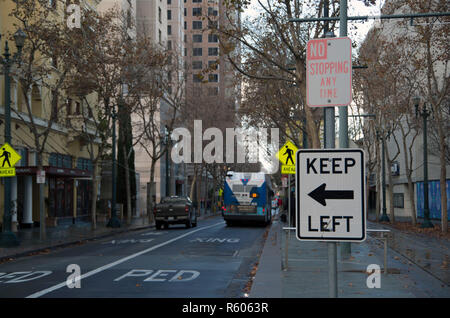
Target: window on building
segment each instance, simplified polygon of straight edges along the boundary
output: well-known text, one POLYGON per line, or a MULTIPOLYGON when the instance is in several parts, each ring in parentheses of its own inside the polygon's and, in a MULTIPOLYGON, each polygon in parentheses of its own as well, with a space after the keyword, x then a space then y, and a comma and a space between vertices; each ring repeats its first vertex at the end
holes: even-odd
POLYGON ((66 109, 67 115, 71 115, 72 113, 72 100, 71 98, 67 98, 66 103, 66 109))
POLYGON ((208 28, 211 29, 217 29, 218 27, 218 21, 208 20, 208 28))
POLYGON ((92 171, 93 169, 92 162, 90 159, 82 158, 77 158, 76 164, 76 168, 78 169, 92 171))
POLYGON ((188 22, 184 21, 184 29, 187 30, 187 23, 188 22))
POLYGON ((197 8, 192 8, 192 15, 195 16, 201 16, 202 12, 202 8, 200 7, 195 7, 197 8))
POLYGON ((167 27, 167 33, 168 35, 172 35, 172 27, 173 26, 169 25, 167 27))
POLYGON ((76 115, 80 115, 81 113, 81 106, 80 102, 76 101, 75 104, 75 110, 74 114, 76 115))
POLYGON ((208 42, 210 43, 214 43, 218 42, 218 36, 215 34, 209 34, 208 37, 208 42))
POLYGON ((132 24, 132 14, 131 9, 128 9, 127 12, 127 27, 130 28, 131 28, 132 24))
POLYGON ((171 10, 167 10, 167 20, 171 20, 172 18, 172 14, 171 10))
POLYGON ((208 79, 209 82, 218 82, 219 77, 218 74, 209 74, 208 79))
POLYGON ((167 0, 167 4, 170 5, 171 5, 171 0, 167 0))
POLYGON ((218 50, 220 49, 216 48, 208 48, 208 56, 218 56, 219 52, 218 54, 219 51, 218 50))
POLYGON ((56 9, 57 3, 57 1, 55 0, 49 0, 48 3, 49 8, 56 9))
POLYGON ((202 56, 202 48, 193 48, 193 56, 202 56))
POLYGON ((193 34, 193 42, 196 43, 201 43, 202 41, 202 34, 193 34))
POLYGON ((202 61, 193 61, 192 64, 192 68, 195 69, 202 69, 202 61))
POLYGON ((199 30, 202 29, 202 21, 193 21, 193 29, 199 30))
POLYGON ((48 162, 50 166, 58 167, 63 168, 72 168, 72 158, 70 155, 66 155, 58 153, 51 153, 49 157, 49 161, 48 162))
POLYGON ((196 87, 194 87, 193 90, 193 96, 196 97, 201 97, 202 95, 202 87, 198 86, 196 87))
POLYGON ((404 194, 402 193, 394 193, 393 196, 394 207, 397 208, 404 208, 404 194))
POLYGON ((219 65, 218 66, 218 62, 216 61, 208 61, 208 67, 214 70, 217 70, 219 65))
POLYGON ((187 36, 188 35, 184 34, 184 41, 186 44, 187 40, 187 36))
POLYGON ((210 7, 208 7, 208 16, 218 16, 218 10, 214 8, 210 7))
POLYGON ((209 87, 208 90, 208 96, 218 96, 219 91, 219 87, 209 87))
POLYGON ((194 0, 191 2, 196 3, 200 3, 203 1, 201 0, 194 0))
POLYGON ((184 8, 184 16, 187 16, 187 10, 188 9, 184 8))
POLYGON ((172 50, 172 42, 170 39, 167 44, 167 46, 168 50, 172 50))
POLYGON ((196 83, 200 83, 202 80, 202 75, 200 74, 193 74, 193 82, 196 83))
POLYGON ((162 12, 161 8, 158 7, 158 14, 159 22, 162 23, 162 12))
POLYGON ((162 34, 161 30, 158 30, 158 32, 159 44, 162 44, 162 34))
POLYGON ((187 56, 187 48, 184 48, 184 56, 187 56))

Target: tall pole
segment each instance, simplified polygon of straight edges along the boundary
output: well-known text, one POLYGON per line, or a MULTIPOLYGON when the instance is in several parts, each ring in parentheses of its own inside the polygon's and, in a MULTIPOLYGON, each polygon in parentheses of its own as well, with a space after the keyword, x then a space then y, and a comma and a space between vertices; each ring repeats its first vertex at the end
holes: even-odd
MULTIPOLYGON (((348 127, 348 106, 342 106, 338 107, 339 115, 339 148, 349 148, 348 127)), ((348 18, 347 13, 348 10, 347 5, 347 0, 340 0, 340 11, 339 34, 340 37, 347 37, 347 22, 348 18)), ((341 248, 341 258, 346 258, 350 257, 351 253, 351 242, 342 242, 340 246, 341 248)))
POLYGON ((116 119, 117 115, 113 105, 112 114, 112 196, 111 213, 111 217, 107 225, 108 227, 117 228, 121 226, 121 224, 117 216, 116 205, 116 119))
MULTIPOLYGON (((337 242, 327 242, 328 252, 328 264, 329 298, 335 298, 338 296, 337 273, 337 242)), ((328 149, 335 148, 335 107, 324 107, 324 148, 328 149)), ((324 38, 333 37, 335 35, 329 32, 329 27, 327 20, 324 25, 324 38)), ((328 17, 329 13, 329 1, 327 0, 324 3, 324 17, 328 17)), ((342 10, 341 15, 342 17, 342 10)))
MULTIPOLYGON (((4 204, 3 223, 2 232, 0 238, 0 246, 5 247, 18 246, 20 243, 15 233, 11 231, 12 226, 11 224, 12 220, 11 209, 11 181, 10 177, 4 177, 4 204)), ((10 63, 11 63, 9 50, 7 41, 5 41, 5 50, 3 63, 4 65, 4 89, 5 93, 4 97, 5 113, 5 142, 9 144, 11 143, 11 130, 10 126, 11 116, 10 77, 10 63)))
POLYGON ((385 138, 386 137, 382 136, 382 164, 382 196, 383 198, 382 203, 383 201, 382 215, 380 219, 380 222, 390 222, 390 220, 387 214, 386 199, 386 178, 385 173, 386 175, 385 158, 385 138))
POLYGON ((165 132, 164 138, 166 150, 165 159, 165 188, 166 196, 170 196, 171 195, 170 191, 170 187, 169 168, 169 147, 168 130, 166 125, 165 127, 164 134, 165 132))
POLYGON ((423 123, 423 156, 424 190, 424 221, 421 227, 424 228, 431 228, 434 226, 430 220, 429 199, 429 195, 428 188, 429 190, 428 181, 428 167, 427 144, 427 117, 430 115, 426 108, 425 103, 422 111, 423 123))

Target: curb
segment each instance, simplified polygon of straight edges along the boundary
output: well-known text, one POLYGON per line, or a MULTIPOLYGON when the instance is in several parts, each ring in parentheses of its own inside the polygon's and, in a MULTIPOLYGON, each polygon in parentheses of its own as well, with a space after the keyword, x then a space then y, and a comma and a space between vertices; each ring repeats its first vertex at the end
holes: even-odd
POLYGON ((251 289, 249 293, 249 298, 282 298, 282 290, 281 273, 282 269, 281 265, 281 250, 280 246, 281 242, 280 231, 281 222, 278 215, 273 220, 270 226, 269 232, 265 241, 259 261, 259 265, 253 281, 251 289))

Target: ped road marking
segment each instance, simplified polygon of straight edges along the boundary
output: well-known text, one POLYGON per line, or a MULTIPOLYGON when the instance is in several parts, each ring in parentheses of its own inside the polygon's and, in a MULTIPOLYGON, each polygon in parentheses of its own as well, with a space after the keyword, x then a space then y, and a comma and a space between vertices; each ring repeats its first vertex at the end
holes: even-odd
MULTIPOLYGON (((120 264, 144 254, 176 241, 199 231, 211 228, 220 225, 224 224, 224 221, 216 224, 197 229, 174 238, 170 240, 141 251, 118 260, 114 262, 103 266, 86 273, 76 278, 74 283, 84 278, 87 278, 94 275, 120 264)), ((65 281, 61 283, 35 293, 26 297, 27 298, 38 298, 63 287, 67 286, 67 282, 65 281)))

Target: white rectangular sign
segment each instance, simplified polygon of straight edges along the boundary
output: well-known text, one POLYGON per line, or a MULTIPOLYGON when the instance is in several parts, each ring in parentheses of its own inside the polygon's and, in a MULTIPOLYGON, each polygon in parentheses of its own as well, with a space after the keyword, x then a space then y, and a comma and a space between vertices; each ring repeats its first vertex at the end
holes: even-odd
POLYGON ((340 38, 329 38, 313 39, 307 42, 307 81, 307 105, 311 107, 319 107, 346 106, 350 104, 352 99, 352 48, 350 38, 346 37, 340 38))
POLYGON ((297 152, 296 169, 296 219, 297 239, 302 240, 329 241, 364 241, 366 236, 366 227, 364 167, 364 152, 360 149, 302 149, 297 152))
POLYGON ((41 184, 45 183, 45 171, 43 170, 38 170, 36 176, 36 182, 37 184, 41 184))

